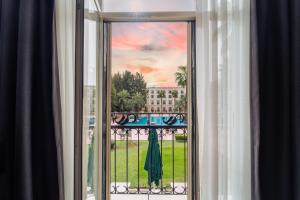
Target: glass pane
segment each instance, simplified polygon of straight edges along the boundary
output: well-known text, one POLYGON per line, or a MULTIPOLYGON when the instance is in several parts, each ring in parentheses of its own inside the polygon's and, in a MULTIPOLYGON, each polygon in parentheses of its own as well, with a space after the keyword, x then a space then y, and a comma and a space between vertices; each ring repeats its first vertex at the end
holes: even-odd
POLYGON ((84 5, 85 9, 89 11, 89 12, 96 11, 98 10, 94 0, 84 0, 84 5))
POLYGON ((109 12, 144 12, 175 11, 194 11, 195 9, 195 0, 103 0, 104 10, 104 11, 109 12))
POLYGON ((126 22, 118 23, 112 23, 111 52, 111 124, 110 169, 110 191, 112 200, 128 200, 132 199, 147 200, 186 200, 188 191, 187 178, 188 147, 187 138, 187 102, 186 98, 187 70, 187 22, 126 22))
POLYGON ((83 100, 83 194, 85 197, 85 199, 90 199, 96 197, 98 167, 97 166, 97 160, 98 138, 96 126, 96 111, 97 107, 96 82, 96 69, 97 61, 96 57, 97 51, 97 25, 95 21, 87 20, 85 18, 84 23, 84 77, 83 100))

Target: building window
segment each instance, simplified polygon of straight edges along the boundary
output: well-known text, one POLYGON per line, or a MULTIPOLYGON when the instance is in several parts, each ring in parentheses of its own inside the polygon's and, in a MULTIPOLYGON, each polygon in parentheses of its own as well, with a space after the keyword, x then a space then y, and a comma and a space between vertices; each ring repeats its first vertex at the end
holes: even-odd
POLYGON ((154 105, 154 101, 152 99, 151 104, 152 105, 154 105))
POLYGON ((167 104, 166 103, 165 99, 164 101, 163 99, 163 105, 167 104))
POLYGON ((172 105, 172 100, 169 100, 169 105, 172 105))
POLYGON ((163 106, 163 111, 166 112, 166 108, 164 107, 163 106))
POLYGON ((157 111, 158 112, 160 112, 160 108, 158 106, 157 111))
POLYGON ((151 94, 154 94, 154 90, 151 90, 151 94))
POLYGON ((181 90, 181 94, 184 94, 184 92, 185 91, 181 90))
POLYGON ((161 104, 160 103, 159 99, 158 101, 157 99, 157 105, 161 104))
POLYGON ((172 98, 172 95, 169 95, 169 98, 172 98))
POLYGON ((169 107, 169 112, 172 112, 172 107, 169 107))
POLYGON ((151 95, 151 98, 154 98, 154 95, 151 95))

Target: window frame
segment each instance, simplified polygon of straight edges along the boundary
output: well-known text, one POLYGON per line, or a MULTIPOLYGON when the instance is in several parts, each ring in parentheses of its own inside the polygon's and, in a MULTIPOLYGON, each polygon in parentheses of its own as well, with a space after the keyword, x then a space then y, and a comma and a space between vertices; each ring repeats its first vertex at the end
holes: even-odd
MULTIPOLYGON (((106 107, 111 104, 107 93, 110 87, 107 84, 109 66, 104 67, 103 49, 103 36, 104 32, 102 28, 104 23, 121 22, 191 22, 195 24, 196 16, 195 12, 190 11, 186 12, 158 12, 134 13, 128 12, 124 13, 100 12, 86 12, 84 8, 84 0, 76 0, 77 5, 76 14, 75 52, 76 55, 75 68, 75 130, 74 134, 75 138, 74 144, 75 148, 74 163, 75 161, 74 186, 74 199, 79 200, 83 199, 85 190, 83 180, 84 174, 82 170, 83 158, 82 152, 83 144, 83 136, 82 125, 83 117, 82 113, 83 97, 83 58, 84 36, 84 20, 87 19, 96 21, 98 25, 99 41, 95 41, 99 44, 99 65, 97 65, 97 92, 97 100, 98 105, 96 109, 96 113, 99 138, 99 150, 98 154, 99 166, 102 165, 103 156, 109 152, 103 152, 103 132, 109 128, 109 118, 110 112, 106 107), (99 98, 99 94, 106 95, 106 98, 99 98)), ((189 134, 188 148, 196 152, 189 151, 188 156, 188 184, 190 188, 188 195, 188 200, 199 200, 199 191, 196 190, 199 188, 199 176, 198 147, 198 137, 196 123, 189 123, 188 130, 193 134, 189 134), (194 144, 191 144, 192 135, 193 135, 194 144), (192 168, 190 165, 196 165, 192 168)), ((192 108, 195 104, 196 100, 196 90, 192 83, 195 85, 196 67, 191 64, 192 47, 191 38, 191 23, 188 23, 188 61, 187 65, 188 71, 188 85, 187 89, 188 97, 188 113, 191 115, 189 121, 196 121, 196 115, 192 108)), ((99 169, 97 180, 97 192, 96 199, 110 199, 110 194, 107 180, 102 175, 107 173, 109 177, 109 165, 105 164, 105 171, 99 169), (103 192, 103 185, 107 186, 103 192)), ((107 146, 110 141, 104 141, 107 146)))

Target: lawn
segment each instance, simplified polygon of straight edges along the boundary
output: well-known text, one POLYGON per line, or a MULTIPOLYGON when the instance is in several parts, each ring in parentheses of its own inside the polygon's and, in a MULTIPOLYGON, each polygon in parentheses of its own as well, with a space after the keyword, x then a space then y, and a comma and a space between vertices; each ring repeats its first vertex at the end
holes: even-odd
MULTIPOLYGON (((187 165, 187 157, 188 156, 184 156, 184 151, 187 155, 187 151, 184 150, 184 144, 187 150, 187 143, 174 141, 174 146, 174 176, 175 182, 185 182, 185 169, 188 167, 184 168, 185 162, 187 165)), ((128 182, 130 182, 130 187, 137 187, 138 183, 138 141, 128 141, 128 182)), ((162 155, 163 173, 163 177, 162 179, 164 187, 169 186, 173 180, 172 141, 163 141, 162 146, 162 155)), ((116 144, 116 182, 126 182, 126 141, 117 141, 116 144)), ((144 170, 144 164, 146 157, 148 145, 148 141, 140 141, 139 169, 140 173, 140 187, 147 187, 147 178, 148 176, 147 171, 144 170)), ((115 153, 113 148, 111 154, 111 182, 115 182, 115 166, 114 159, 115 153)))

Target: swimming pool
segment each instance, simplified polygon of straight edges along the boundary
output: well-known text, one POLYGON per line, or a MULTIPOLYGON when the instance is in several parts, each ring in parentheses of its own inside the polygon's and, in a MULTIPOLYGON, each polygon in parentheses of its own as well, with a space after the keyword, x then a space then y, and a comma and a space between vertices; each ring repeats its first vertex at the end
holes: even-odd
MULTIPOLYGON (((134 122, 129 122, 124 125, 148 125, 147 120, 148 122, 148 117, 144 116, 145 117, 138 117, 138 119, 134 122)), ((159 116, 151 116, 150 119, 150 124, 153 125, 165 125, 167 124, 163 123, 163 117, 159 116)), ((179 120, 178 120, 172 125, 184 125, 188 124, 186 122, 182 122, 179 120)), ((167 116, 165 120, 169 119, 168 118, 167 116)))

